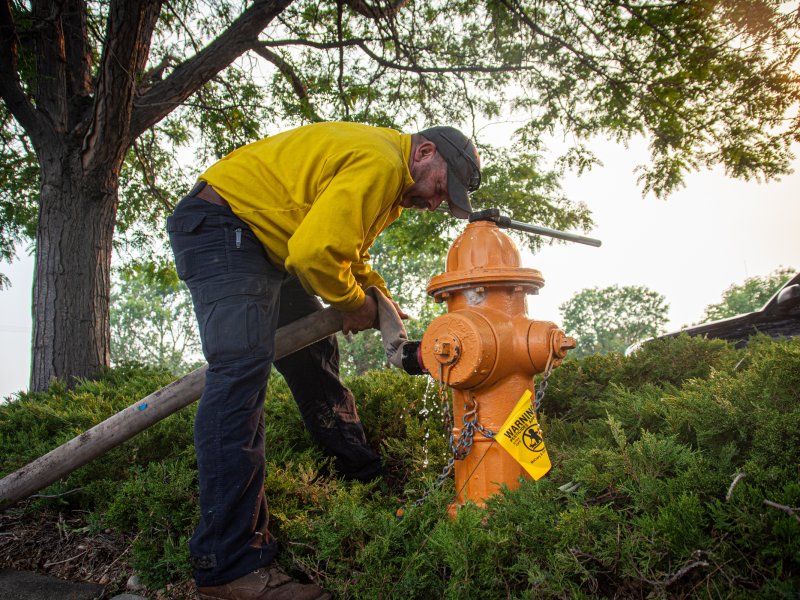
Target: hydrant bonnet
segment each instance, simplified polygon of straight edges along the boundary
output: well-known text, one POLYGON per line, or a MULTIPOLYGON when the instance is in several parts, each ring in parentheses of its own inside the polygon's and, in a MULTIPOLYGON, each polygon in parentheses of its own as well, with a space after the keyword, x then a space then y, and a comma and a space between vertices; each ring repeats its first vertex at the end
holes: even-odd
POLYGON ((520 267, 520 255, 514 242, 493 223, 488 221, 478 221, 470 224, 462 235, 457 238, 448 252, 446 272, 432 278, 426 290, 439 302, 449 297, 449 292, 469 287, 504 286, 518 286, 527 293, 536 294, 544 284, 544 279, 538 270, 520 267))

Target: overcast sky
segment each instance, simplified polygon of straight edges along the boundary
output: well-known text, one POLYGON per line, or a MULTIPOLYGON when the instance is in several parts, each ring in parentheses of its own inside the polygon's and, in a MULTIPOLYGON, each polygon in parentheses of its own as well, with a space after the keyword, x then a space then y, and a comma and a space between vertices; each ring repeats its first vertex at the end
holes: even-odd
POLYGON ((602 239, 601 248, 572 244, 551 245, 535 256, 526 256, 524 265, 541 270, 546 282, 540 294, 529 301, 532 317, 559 322, 558 306, 583 288, 616 285, 643 285, 663 294, 670 306, 668 329, 673 330, 700 320, 708 304, 719 302, 724 289, 749 277, 767 275, 779 267, 800 268, 800 158, 794 161, 795 174, 767 184, 734 180, 725 176, 722 168, 690 175, 684 187, 664 201, 642 195, 633 169, 647 157, 647 144, 642 140, 626 149, 610 142, 592 144, 605 164, 580 177, 568 178, 563 185, 569 197, 585 201, 592 212, 596 227, 589 235, 602 239))
MULTIPOLYGON (((602 239, 602 248, 564 243, 547 247, 536 256, 524 255, 523 266, 541 270, 546 286, 529 302, 531 318, 560 322, 558 306, 586 287, 644 285, 664 295, 670 306, 669 329, 699 321, 707 304, 718 302, 725 288, 748 277, 766 275, 781 266, 800 269, 800 158, 794 162, 795 173, 778 182, 763 184, 727 179, 721 169, 689 175, 686 187, 664 201, 642 196, 633 168, 647 159, 647 144, 641 140, 625 148, 611 142, 597 141, 591 146, 605 164, 580 177, 573 176, 564 180, 564 189, 571 198, 587 203, 597 226, 588 235, 602 239)), ((32 259, 26 258, 10 266, 0 264, 0 271, 11 277, 12 288, 0 292, 0 397, 27 388, 30 360, 32 259)), ((498 143, 505 127, 482 129, 481 140, 498 143)))

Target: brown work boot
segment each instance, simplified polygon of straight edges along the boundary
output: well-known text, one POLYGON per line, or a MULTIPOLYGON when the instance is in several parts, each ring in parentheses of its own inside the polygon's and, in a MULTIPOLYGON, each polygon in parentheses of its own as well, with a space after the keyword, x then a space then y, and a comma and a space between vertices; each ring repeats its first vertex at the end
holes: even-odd
POLYGON ((272 566, 259 569, 229 583, 219 586, 197 587, 199 600, 330 600, 330 595, 314 584, 302 584, 296 581, 276 566, 272 566))

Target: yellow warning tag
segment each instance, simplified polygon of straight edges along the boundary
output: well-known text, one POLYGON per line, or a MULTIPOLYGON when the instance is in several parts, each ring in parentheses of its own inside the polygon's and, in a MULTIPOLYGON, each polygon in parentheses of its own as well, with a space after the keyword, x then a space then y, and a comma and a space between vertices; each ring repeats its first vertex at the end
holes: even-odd
POLYGON ((518 461, 534 480, 538 480, 551 469, 551 463, 543 440, 542 433, 530 402, 532 392, 527 389, 494 438, 518 461))

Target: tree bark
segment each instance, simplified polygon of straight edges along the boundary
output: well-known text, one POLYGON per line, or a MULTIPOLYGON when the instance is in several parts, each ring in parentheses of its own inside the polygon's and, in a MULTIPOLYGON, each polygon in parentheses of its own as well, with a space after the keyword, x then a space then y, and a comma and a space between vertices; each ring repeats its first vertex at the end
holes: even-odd
POLYGON ((110 363, 110 335, 109 312, 111 251, 116 214, 119 165, 109 164, 102 174, 96 168, 89 179, 82 170, 80 148, 66 148, 54 144, 52 156, 42 160, 42 178, 33 292, 33 354, 30 389, 34 391, 46 390, 53 377, 66 378, 69 387, 78 379, 95 377, 110 363))
MULTIPOLYGON (((109 314, 111 253, 118 199, 119 171, 130 141, 128 132, 136 89, 136 75, 146 66, 151 37, 160 12, 160 0, 112 0, 109 7, 106 34, 95 80, 90 79, 92 56, 87 41, 85 6, 83 0, 38 0, 31 5, 40 25, 34 46, 36 59, 35 114, 44 117, 49 126, 34 138, 41 175, 33 297, 33 330, 30 390, 45 391, 54 377, 63 378, 70 387, 79 379, 95 377, 110 364, 110 331, 109 314)), ((4 61, 8 70, 16 69, 13 45, 4 61)), ((18 93, 20 86, 11 84, 4 94, 18 93)), ((25 100, 16 114, 32 108, 25 100)))

